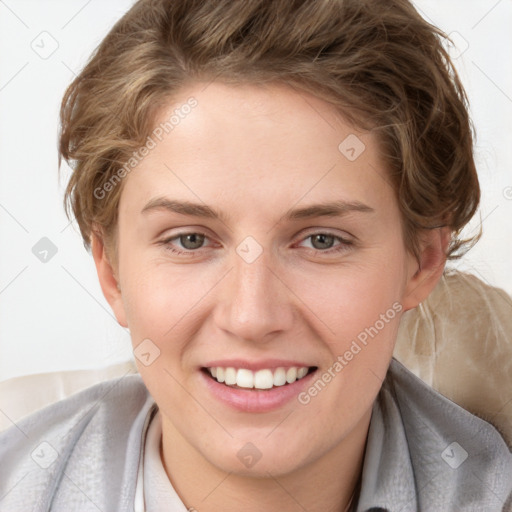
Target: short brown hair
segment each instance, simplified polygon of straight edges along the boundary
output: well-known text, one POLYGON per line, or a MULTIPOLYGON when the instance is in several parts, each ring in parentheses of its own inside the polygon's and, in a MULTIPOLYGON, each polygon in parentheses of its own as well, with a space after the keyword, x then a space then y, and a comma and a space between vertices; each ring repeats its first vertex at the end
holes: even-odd
POLYGON ((400 208, 405 244, 411 252, 418 254, 418 236, 421 229, 449 226, 453 236, 447 255, 449 259, 460 257, 480 236, 462 240, 457 236, 479 207, 480 191, 473 156, 473 129, 469 118, 467 97, 443 43, 447 38, 439 29, 426 22, 406 0, 139 0, 114 26, 95 51, 85 67, 68 88, 62 101, 59 166, 63 157, 73 169, 64 200, 68 217, 73 210, 87 249, 95 226, 99 226, 107 241, 114 238, 122 184, 108 189, 107 197, 98 198, 95 191, 105 187, 135 151, 145 143, 159 110, 170 101, 175 93, 195 81, 219 80, 229 84, 248 83, 258 84, 281 83, 312 94, 332 104, 354 125, 377 133, 400 208))

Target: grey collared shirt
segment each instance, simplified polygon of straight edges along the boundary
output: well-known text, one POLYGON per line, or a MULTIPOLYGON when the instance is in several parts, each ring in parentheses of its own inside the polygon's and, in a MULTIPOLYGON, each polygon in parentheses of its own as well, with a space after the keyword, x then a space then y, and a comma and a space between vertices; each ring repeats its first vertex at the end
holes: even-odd
POLYGON ((490 512, 511 510, 512 474, 512 455, 501 435, 492 425, 467 411, 434 390, 393 358, 380 392, 373 406, 364 461, 360 495, 354 510, 360 512, 381 510, 391 512, 454 512, 469 511, 490 512))

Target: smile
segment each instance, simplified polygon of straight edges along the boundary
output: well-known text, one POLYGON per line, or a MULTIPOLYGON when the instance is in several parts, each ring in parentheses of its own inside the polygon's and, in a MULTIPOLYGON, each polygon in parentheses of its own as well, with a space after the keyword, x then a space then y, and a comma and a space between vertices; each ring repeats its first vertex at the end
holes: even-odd
POLYGON ((286 368, 280 367, 273 369, 262 369, 255 371, 246 368, 222 367, 210 367, 205 369, 212 378, 218 382, 234 388, 267 390, 291 384, 303 378, 310 373, 316 370, 316 367, 298 367, 294 366, 286 368))

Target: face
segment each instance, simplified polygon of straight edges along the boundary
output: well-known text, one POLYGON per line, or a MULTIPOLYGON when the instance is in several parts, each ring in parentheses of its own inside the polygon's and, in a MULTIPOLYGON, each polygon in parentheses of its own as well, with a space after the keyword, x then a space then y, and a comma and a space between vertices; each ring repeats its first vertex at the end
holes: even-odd
POLYGON ((423 273, 439 261, 434 241, 422 267, 404 248, 398 206, 373 134, 361 132, 347 124, 330 105, 313 96, 277 84, 265 88, 248 85, 236 87, 215 83, 189 87, 162 111, 157 124, 166 120, 192 96, 196 102, 184 115, 126 178, 119 206, 117 280, 120 287, 114 286, 100 245, 94 251, 102 287, 120 323, 129 327, 140 373, 162 414, 164 442, 187 448, 197 460, 237 474, 284 475, 343 452, 354 438, 365 439, 372 406, 391 359, 401 312, 416 306, 434 287, 440 272, 423 273))

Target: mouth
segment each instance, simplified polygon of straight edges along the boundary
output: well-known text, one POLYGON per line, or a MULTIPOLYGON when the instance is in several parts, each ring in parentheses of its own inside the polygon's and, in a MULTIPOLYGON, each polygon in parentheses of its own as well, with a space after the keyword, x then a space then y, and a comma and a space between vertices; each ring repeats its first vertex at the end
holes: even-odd
POLYGON ((219 384, 223 384, 227 387, 249 391, 263 391, 288 386, 298 381, 315 372, 318 368, 314 366, 309 367, 305 366, 278 367, 274 369, 262 369, 255 371, 245 368, 240 368, 215 366, 216 367, 204 367, 200 370, 210 378, 219 384))

